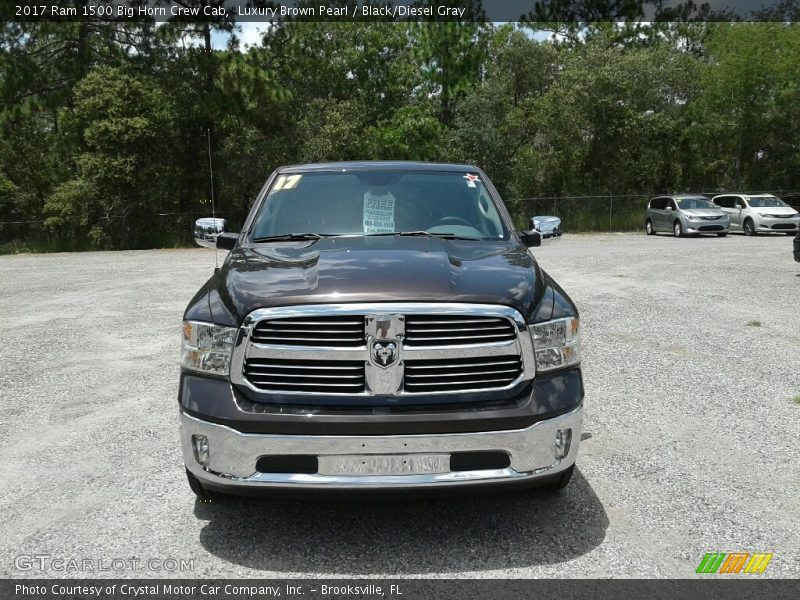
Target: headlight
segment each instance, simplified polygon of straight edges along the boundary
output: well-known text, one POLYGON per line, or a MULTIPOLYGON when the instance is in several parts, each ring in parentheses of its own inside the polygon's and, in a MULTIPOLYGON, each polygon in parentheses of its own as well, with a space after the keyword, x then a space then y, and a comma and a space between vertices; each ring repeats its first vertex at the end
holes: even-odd
POLYGON ((223 327, 208 323, 193 321, 183 321, 182 331, 181 365, 185 368, 195 371, 221 376, 228 376, 230 369, 230 361, 237 332, 237 328, 223 327))
POLYGON ((571 317, 531 325, 531 333, 533 341, 537 371, 546 371, 566 367, 580 362, 580 342, 579 319, 571 317))

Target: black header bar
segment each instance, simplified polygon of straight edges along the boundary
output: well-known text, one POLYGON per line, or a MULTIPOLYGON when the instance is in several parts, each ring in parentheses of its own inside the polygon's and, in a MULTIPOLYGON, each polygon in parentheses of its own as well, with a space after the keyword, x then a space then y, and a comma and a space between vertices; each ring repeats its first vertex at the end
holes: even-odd
POLYGON ((159 22, 174 21, 277 22, 289 20, 309 21, 437 21, 474 22, 571 22, 668 21, 800 21, 800 0, 372 0, 3 0, 0 15, 3 21, 68 21, 99 20, 133 22, 154 21, 159 22))
POLYGON ((277 598, 288 600, 337 600, 343 598, 366 600, 514 600, 532 599, 609 600, 615 599, 748 600, 770 600, 795 599, 800 596, 800 582, 796 580, 771 580, 753 576, 720 579, 699 575, 694 579, 670 580, 564 580, 412 579, 263 580, 259 579, 232 580, 168 579, 150 580, 116 579, 54 579, 0 580, 0 598, 8 600, 270 600, 277 598))

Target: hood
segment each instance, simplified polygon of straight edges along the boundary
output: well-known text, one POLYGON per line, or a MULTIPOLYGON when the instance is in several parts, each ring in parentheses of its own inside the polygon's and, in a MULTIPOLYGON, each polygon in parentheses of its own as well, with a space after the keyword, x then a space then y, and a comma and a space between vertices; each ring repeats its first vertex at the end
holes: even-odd
POLYGON ((727 214, 719 208, 703 208, 701 209, 686 209, 682 211, 686 214, 690 216, 707 217, 715 217, 724 216, 727 214))
POLYGON ((257 308, 323 303, 416 301, 490 303, 511 306, 532 322, 547 319, 553 313, 554 295, 549 279, 540 269, 526 247, 515 241, 464 241, 427 237, 388 237, 327 237, 309 242, 285 242, 239 246, 232 251, 221 268, 195 297, 195 313, 191 304, 186 315, 202 314, 201 297, 207 296, 207 307, 214 322, 225 325, 238 326, 246 315, 257 308))
POLYGON ((790 207, 753 207, 750 209, 757 213, 767 215, 779 215, 788 216, 798 214, 798 211, 790 207))

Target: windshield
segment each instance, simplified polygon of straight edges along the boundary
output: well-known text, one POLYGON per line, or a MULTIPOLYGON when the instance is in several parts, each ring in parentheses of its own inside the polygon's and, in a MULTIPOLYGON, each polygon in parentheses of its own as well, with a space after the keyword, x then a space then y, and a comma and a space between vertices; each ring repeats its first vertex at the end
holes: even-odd
POLYGON ((479 176, 473 173, 443 172, 353 171, 308 173, 278 175, 257 215, 250 236, 251 241, 297 233, 328 235, 387 235, 404 232, 425 232, 429 234, 481 239, 508 239, 508 233, 489 193, 479 176))
POLYGON ((749 197, 749 203, 751 207, 755 208, 778 207, 786 207, 787 205, 777 197, 749 197))
POLYGON ((681 209, 694 209, 719 208, 709 200, 704 198, 684 198, 682 199, 678 199, 678 204, 681 209))

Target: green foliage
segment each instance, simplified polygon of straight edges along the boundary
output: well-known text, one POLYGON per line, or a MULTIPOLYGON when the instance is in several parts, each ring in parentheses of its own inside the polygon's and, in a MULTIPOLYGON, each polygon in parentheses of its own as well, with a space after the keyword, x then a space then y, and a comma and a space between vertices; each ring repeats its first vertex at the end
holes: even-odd
MULTIPOLYGON (((190 243, 191 221, 210 212, 209 136, 218 213, 239 226, 271 169, 287 163, 357 159, 397 159, 468 162, 483 166, 506 199, 520 225, 535 211, 561 214, 568 231, 640 228, 645 196, 656 192, 800 188, 800 26, 784 22, 720 24, 693 21, 688 7, 684 12, 658 14, 672 22, 614 24, 565 22, 492 25, 479 23, 287 22, 261 28, 261 41, 242 49, 231 18, 201 23, 5 23, 0 26, 0 231, 4 252, 94 248, 136 248, 190 243), (224 50, 211 43, 221 34, 231 35, 224 50), (543 31, 557 34, 543 42, 543 31)), ((638 11, 635 2, 597 3, 597 10, 638 11)), ((181 0, 194 5, 218 5, 222 0, 181 0)), ((555 8, 571 10, 565 1, 555 8)))
POLYGON ((55 236, 70 240, 86 240, 92 248, 115 247, 142 247, 152 244, 152 209, 161 206, 169 200, 170 170, 162 161, 170 147, 170 125, 173 119, 173 106, 153 82, 125 74, 117 69, 103 67, 93 70, 74 89, 74 110, 63 117, 64 135, 73 135, 81 149, 76 158, 76 171, 73 178, 58 186, 48 198, 44 207, 45 225, 55 236))
POLYGON ((707 159, 701 172, 703 179, 723 187, 754 188, 783 188, 797 186, 797 173, 800 168, 800 149, 796 142, 800 133, 800 41, 800 24, 768 23, 745 23, 733 25, 720 25, 711 31, 707 43, 709 66, 704 70, 701 82, 703 93, 689 109, 693 118, 692 138, 697 148, 707 159))
POLYGON ((440 119, 443 124, 449 125, 452 116, 453 104, 466 93, 478 81, 484 58, 484 40, 481 27, 476 23, 446 21, 433 23, 427 22, 418 24, 413 34, 415 42, 413 52, 417 63, 420 67, 424 86, 428 94, 438 98, 440 119))

